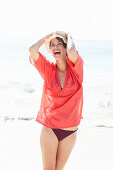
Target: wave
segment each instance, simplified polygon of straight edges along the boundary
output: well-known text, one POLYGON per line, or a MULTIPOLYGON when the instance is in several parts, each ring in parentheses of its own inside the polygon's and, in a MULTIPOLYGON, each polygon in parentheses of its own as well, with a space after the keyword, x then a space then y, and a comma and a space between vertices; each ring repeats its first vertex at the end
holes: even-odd
POLYGON ((99 127, 106 128, 113 128, 113 126, 109 126, 101 124, 100 125, 96 125, 95 127, 99 127))
POLYGON ((3 116, 5 117, 1 117, 0 120, 1 121, 6 121, 4 122, 11 121, 18 121, 16 120, 25 121, 31 121, 37 119, 33 117, 20 117, 14 118, 16 117, 3 116))

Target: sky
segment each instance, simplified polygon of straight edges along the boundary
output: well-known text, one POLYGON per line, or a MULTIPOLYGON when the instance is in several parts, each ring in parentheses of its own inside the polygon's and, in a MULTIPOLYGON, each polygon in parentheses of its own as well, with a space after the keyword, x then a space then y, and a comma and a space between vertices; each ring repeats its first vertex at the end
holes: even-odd
POLYGON ((51 0, 6 0, 2 1, 0 0, 0 39, 7 38, 30 38, 34 37, 37 38, 42 37, 48 34, 57 30, 68 32, 77 39, 94 40, 113 40, 113 12, 112 8, 113 0, 55 0, 57 1, 51 0))

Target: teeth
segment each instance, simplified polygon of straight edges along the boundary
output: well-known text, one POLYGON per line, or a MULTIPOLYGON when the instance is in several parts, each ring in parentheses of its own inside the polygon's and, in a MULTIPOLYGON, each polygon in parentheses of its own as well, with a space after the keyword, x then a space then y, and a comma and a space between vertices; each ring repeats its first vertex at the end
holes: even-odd
POLYGON ((62 52, 58 51, 55 51, 54 54, 60 54, 62 52))
POLYGON ((59 51, 55 51, 55 53, 57 52, 61 52, 59 51))

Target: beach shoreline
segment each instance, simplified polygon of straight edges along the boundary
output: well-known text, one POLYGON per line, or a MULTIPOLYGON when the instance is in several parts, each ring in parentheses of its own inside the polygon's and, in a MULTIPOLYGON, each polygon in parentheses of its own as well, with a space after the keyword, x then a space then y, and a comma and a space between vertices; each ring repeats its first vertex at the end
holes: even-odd
MULTIPOLYGON (((42 93, 43 86, 43 82, 41 77, 34 67, 29 63, 29 57, 28 44, 22 46, 18 44, 18 39, 14 40, 16 41, 11 41, 4 44, 0 48, 1 53, 0 54, 1 59, 0 66, 0 132, 0 169, 3 170, 11 169, 14 170, 32 170, 42 170, 42 162, 40 146, 40 140, 41 124, 35 121, 40 105, 42 93)), ((78 51, 84 62, 84 71, 83 92, 84 96, 83 113, 83 119, 80 124, 79 128, 77 132, 78 135, 76 144, 64 169, 65 170, 112 170, 113 168, 112 162, 113 158, 113 87, 113 83, 112 79, 113 75, 113 69, 112 65, 113 61, 113 41, 86 41, 80 40, 82 41, 77 41, 76 46, 78 51)), ((52 61, 52 57, 42 48, 41 51, 50 61, 52 61)), ((20 39, 20 42, 26 42, 26 38, 25 40, 20 39)))

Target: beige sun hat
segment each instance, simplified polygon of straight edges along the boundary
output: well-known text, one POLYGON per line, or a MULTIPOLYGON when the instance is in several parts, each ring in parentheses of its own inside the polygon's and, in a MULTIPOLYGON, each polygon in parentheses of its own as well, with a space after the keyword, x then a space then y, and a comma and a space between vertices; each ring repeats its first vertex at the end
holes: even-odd
POLYGON ((65 32, 61 31, 58 31, 54 32, 52 36, 51 36, 47 39, 45 41, 45 46, 48 52, 51 53, 50 45, 50 41, 54 38, 58 37, 63 39, 64 43, 68 44, 67 43, 67 37, 65 32))

